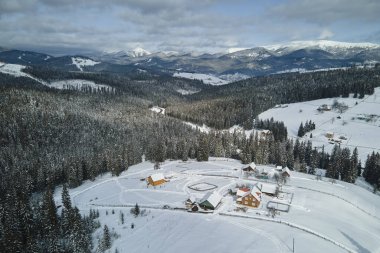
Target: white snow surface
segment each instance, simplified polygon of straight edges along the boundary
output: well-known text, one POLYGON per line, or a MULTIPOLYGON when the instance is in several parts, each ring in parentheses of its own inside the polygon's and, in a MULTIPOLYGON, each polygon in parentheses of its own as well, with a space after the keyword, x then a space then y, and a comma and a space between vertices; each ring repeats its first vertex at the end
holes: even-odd
POLYGON ((197 129, 201 132, 206 133, 208 133, 213 129, 204 124, 201 126, 198 125, 190 122, 182 122, 185 124, 192 127, 193 129, 197 129))
POLYGON ((71 79, 69 80, 63 80, 51 82, 48 86, 53 88, 60 89, 80 90, 84 88, 89 88, 98 89, 98 88, 107 90, 108 91, 112 91, 113 89, 112 87, 104 84, 96 84, 95 82, 87 80, 77 79, 71 79))
POLYGON ((189 95, 194 94, 199 92, 201 90, 189 90, 181 89, 177 89, 176 91, 181 94, 184 95, 189 95))
POLYGON ((3 73, 11 75, 17 77, 27 77, 32 79, 44 85, 48 85, 47 83, 37 78, 36 78, 29 74, 22 71, 23 70, 27 67, 26 66, 17 64, 12 64, 4 63, 0 62, 0 72, 3 73))
POLYGON ((367 94, 363 99, 355 98, 351 94, 349 98, 330 98, 290 104, 286 107, 272 108, 258 115, 260 119, 269 119, 273 117, 276 120, 283 121, 288 130, 289 137, 296 138, 300 124, 310 120, 315 121, 316 129, 306 134, 302 139, 307 140, 312 132, 312 139, 313 145, 320 148, 324 145, 326 151, 330 152, 334 145, 329 143, 328 138, 324 135, 328 132, 334 133, 334 139, 338 139, 342 136, 348 140, 342 140, 341 147, 348 147, 352 150, 357 146, 360 159, 364 162, 369 154, 373 152, 380 152, 380 88, 375 88, 374 94, 369 96, 367 94), (330 111, 318 112, 317 108, 323 104, 332 105, 335 100, 348 105, 348 110, 342 113, 334 110, 330 111))
MULTIPOLYGON (((94 232, 93 241, 96 246, 102 234, 102 229, 105 224, 120 237, 113 239, 112 247, 109 252, 136 252, 147 253, 152 251, 169 253, 184 252, 283 252, 291 252, 294 238, 296 252, 316 253, 321 252, 371 252, 380 253, 380 197, 358 186, 339 181, 333 184, 326 178, 317 181, 314 176, 293 172, 286 186, 281 187, 286 194, 293 194, 291 204, 284 200, 263 196, 262 202, 273 200, 273 203, 283 203, 291 206, 289 212, 282 212, 274 218, 266 216, 266 204, 261 204, 259 208, 250 208, 245 212, 237 212, 235 201, 228 191, 243 183, 253 185, 259 182, 253 178, 239 178, 240 170, 243 166, 238 160, 219 158, 210 158, 209 162, 183 161, 166 161, 161 166, 161 173, 172 176, 170 182, 155 188, 147 188, 143 179, 155 172, 153 163, 145 162, 132 166, 117 177, 112 177, 109 172, 93 181, 86 181, 81 186, 69 190, 73 205, 77 206, 82 214, 88 215, 90 209, 99 209, 101 227, 94 232), (189 189, 187 186, 202 182, 211 183, 218 187, 214 190, 223 197, 220 206, 212 213, 190 213, 184 210, 171 208, 184 208, 187 196, 193 196, 199 199, 205 194, 189 189), (145 215, 135 218, 129 211, 137 202, 145 215), (120 211, 125 214, 125 224, 120 223, 120 211), (132 222, 136 227, 131 228, 132 222)), ((55 192, 56 205, 61 205, 61 188, 57 188, 55 192)), ((274 185, 274 181, 265 183, 274 185)))
POLYGON ((136 48, 131 51, 130 52, 131 56, 134 57, 139 57, 146 56, 151 54, 152 53, 140 47, 138 47, 136 48))
POLYGON ((228 81, 226 81, 215 76, 206 74, 194 73, 181 72, 177 72, 173 74, 174 77, 178 77, 196 80, 200 80, 204 82, 206 84, 215 85, 215 86, 219 85, 223 85, 228 84, 228 81))
POLYGON ((164 116, 165 112, 165 108, 160 107, 156 106, 154 106, 151 108, 149 109, 154 112, 159 114, 163 114, 164 116))
POLYGON ((93 66, 100 63, 101 62, 97 62, 90 59, 88 59, 77 57, 72 57, 72 64, 77 66, 76 67, 81 71, 83 71, 83 67, 86 66, 93 66))
POLYGON ((61 89, 80 90, 84 88, 89 88, 98 89, 98 88, 107 90, 108 91, 112 91, 115 89, 110 86, 103 84, 96 84, 95 82, 87 80, 75 79, 55 81, 50 83, 46 82, 31 75, 22 71, 26 66, 15 64, 8 64, 0 62, 0 72, 18 77, 27 77, 32 79, 44 85, 52 88, 61 89))
POLYGON ((346 70, 350 68, 348 67, 340 67, 338 68, 325 68, 310 70, 308 70, 304 68, 295 68, 286 70, 278 71, 277 70, 276 74, 291 73, 305 73, 322 72, 338 70, 346 70))

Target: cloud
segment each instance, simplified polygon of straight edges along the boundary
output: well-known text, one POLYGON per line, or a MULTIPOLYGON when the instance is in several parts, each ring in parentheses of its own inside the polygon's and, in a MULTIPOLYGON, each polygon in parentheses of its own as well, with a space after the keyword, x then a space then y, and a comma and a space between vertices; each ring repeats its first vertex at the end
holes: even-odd
POLYGON ((7 0, 4 0, 0 1, 0 16, 4 15, 5 14, 12 14, 21 12, 30 11, 34 9, 36 5, 36 0, 11 0, 13 1, 7 0))
POLYGON ((298 20, 323 25, 329 24, 335 22, 340 22, 346 20, 367 22, 380 21, 380 1, 376 0, 359 0, 361 1, 353 0, 294 0, 278 5, 274 6, 270 9, 269 13, 275 17, 285 20, 298 20))
POLYGON ((357 40, 364 38, 380 41, 379 36, 371 35, 378 32, 379 10, 380 2, 368 0, 355 1, 331 0, 305 0, 283 1, 271 0, 254 2, 249 0, 238 0, 234 1, 222 0, 110 0, 38 0, 0 0, 0 46, 11 48, 33 48, 45 52, 49 49, 56 54, 61 47, 63 52, 76 52, 94 51, 127 50, 138 46, 152 51, 167 50, 213 52, 223 51, 231 47, 248 47, 292 40, 325 39, 357 40))
POLYGON ((331 39, 334 35, 335 34, 328 29, 323 29, 320 34, 318 38, 324 40, 331 39))

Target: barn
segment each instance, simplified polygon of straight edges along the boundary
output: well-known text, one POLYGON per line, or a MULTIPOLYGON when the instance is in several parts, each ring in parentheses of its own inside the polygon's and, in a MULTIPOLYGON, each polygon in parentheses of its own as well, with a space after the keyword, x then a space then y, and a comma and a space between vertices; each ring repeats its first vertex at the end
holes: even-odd
POLYGON ((200 201, 199 206, 203 208, 204 209, 215 210, 220 203, 222 198, 222 197, 218 192, 214 191, 212 192, 208 192, 200 201))
POLYGON ((154 174, 148 177, 147 180, 148 185, 157 186, 165 183, 166 181, 164 175, 161 173, 156 173, 158 174, 154 174))

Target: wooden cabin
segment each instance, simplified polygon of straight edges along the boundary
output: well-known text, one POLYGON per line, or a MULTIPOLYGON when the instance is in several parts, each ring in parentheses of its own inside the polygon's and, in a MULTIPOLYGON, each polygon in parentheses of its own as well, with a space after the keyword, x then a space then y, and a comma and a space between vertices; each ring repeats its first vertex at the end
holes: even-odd
POLYGON ((156 173, 158 174, 154 174, 148 177, 147 180, 148 185, 157 186, 165 183, 166 181, 164 175, 161 173, 156 173))
POLYGON ((250 207, 254 207, 256 208, 260 205, 261 199, 260 195, 259 197, 255 192, 249 191, 251 192, 248 192, 243 196, 237 199, 236 203, 242 205, 250 207))
POLYGON ((326 132, 325 136, 330 139, 330 138, 334 138, 334 133, 332 132, 326 132))

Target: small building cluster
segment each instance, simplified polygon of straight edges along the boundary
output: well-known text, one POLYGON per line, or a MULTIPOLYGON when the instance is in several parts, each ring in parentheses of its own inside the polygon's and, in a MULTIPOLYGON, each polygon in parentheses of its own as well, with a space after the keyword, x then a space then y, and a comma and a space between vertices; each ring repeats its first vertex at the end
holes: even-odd
POLYGON ((261 168, 257 168, 256 164, 253 162, 246 167, 242 168, 242 174, 247 177, 250 176, 254 176, 258 179, 268 179, 274 176, 276 173, 281 175, 284 177, 290 177, 291 173, 290 174, 290 169, 287 167, 283 168, 282 166, 275 166, 277 167, 273 169, 261 168))
POLYGON ((331 106, 327 105, 328 104, 324 104, 320 106, 319 106, 317 110, 321 112, 326 111, 331 111, 331 106))
POLYGON ((260 206, 260 204, 262 201, 263 195, 268 195, 266 196, 275 197, 277 190, 278 192, 277 185, 271 184, 256 183, 255 185, 248 187, 247 186, 238 188, 236 192, 236 204, 241 205, 248 207, 256 208, 260 206))

